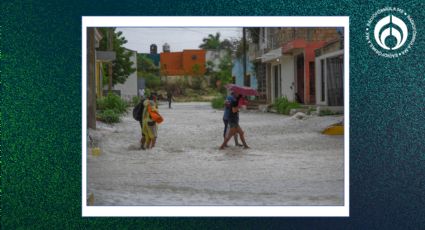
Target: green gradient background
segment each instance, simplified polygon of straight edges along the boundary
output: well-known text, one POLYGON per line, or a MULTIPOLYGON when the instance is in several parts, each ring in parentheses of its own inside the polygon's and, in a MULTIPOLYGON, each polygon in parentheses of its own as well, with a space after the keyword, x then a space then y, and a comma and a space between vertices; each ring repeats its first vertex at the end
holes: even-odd
POLYGON ((189 1, 68 1, 2 1, 1 6, 1 165, 2 175, 1 179, 2 229, 50 228, 55 229, 134 229, 149 228, 170 229, 274 228, 379 229, 419 229, 425 225, 425 68, 425 10, 425 1, 384 1, 380 2, 354 1, 218 1, 189 1), (96 15, 110 16, 189 15, 210 15, 341 16, 350 16, 350 206, 350 218, 81 218, 81 71, 81 16, 92 16, 96 15), (364 34, 367 21, 375 11, 386 6, 398 7, 405 10, 416 21, 417 37, 415 44, 408 54, 396 59, 388 59, 377 56, 367 45, 364 34))

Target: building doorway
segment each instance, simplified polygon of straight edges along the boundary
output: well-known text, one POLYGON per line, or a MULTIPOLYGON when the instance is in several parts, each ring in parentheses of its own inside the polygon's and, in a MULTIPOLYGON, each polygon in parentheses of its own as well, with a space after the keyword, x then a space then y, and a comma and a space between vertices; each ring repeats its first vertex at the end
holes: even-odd
POLYGON ((271 68, 272 68, 270 63, 266 63, 266 74, 267 80, 266 78, 267 88, 267 103, 272 103, 272 87, 271 89, 272 81, 272 73, 271 68))
POLYGON ((279 68, 280 70, 280 65, 276 65, 272 68, 274 68, 274 99, 277 100, 275 99, 279 98, 280 92, 280 80, 279 82, 280 76, 279 78, 280 74, 279 68))
POLYGON ((250 87, 251 86, 250 82, 251 84, 251 76, 252 75, 248 74, 244 76, 244 86, 250 87))
POLYGON ((310 94, 310 104, 315 104, 316 102, 316 94, 315 71, 315 62, 309 62, 309 76, 310 90, 309 88, 310 94))
POLYGON ((304 56, 305 55, 301 54, 296 57, 296 66, 297 82, 297 86, 296 101, 298 101, 300 103, 304 104, 304 62, 304 56))

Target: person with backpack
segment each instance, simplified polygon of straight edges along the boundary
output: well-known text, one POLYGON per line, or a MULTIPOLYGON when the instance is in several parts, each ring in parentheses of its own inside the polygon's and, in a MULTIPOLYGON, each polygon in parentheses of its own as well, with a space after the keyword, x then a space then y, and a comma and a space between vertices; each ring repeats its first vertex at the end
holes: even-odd
POLYGON ((143 130, 143 119, 144 103, 145 99, 143 95, 142 94, 140 102, 134 107, 133 112, 133 118, 138 121, 139 121, 142 136, 140 142, 142 151, 143 150, 145 150, 144 144, 145 142, 145 136, 143 130))

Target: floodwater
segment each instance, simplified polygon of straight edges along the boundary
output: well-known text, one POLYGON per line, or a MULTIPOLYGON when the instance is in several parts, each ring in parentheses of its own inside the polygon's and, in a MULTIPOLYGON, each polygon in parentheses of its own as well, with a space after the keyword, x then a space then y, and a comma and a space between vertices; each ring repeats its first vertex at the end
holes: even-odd
POLYGON ((339 206, 344 204, 344 136, 327 136, 320 133, 325 127, 343 120, 343 116, 328 116, 324 117, 310 116, 302 120, 287 116, 268 113, 246 111, 240 112, 240 125, 245 132, 247 142, 251 149, 245 149, 234 146, 233 139, 229 143, 230 147, 224 150, 218 150, 221 144, 224 125, 222 121, 223 111, 212 109, 209 103, 174 103, 172 109, 168 109, 168 104, 160 105, 159 110, 165 121, 159 126, 157 143, 154 149, 144 151, 139 149, 140 131, 139 123, 132 118, 131 112, 122 118, 121 123, 111 126, 98 122, 98 129, 89 131, 102 151, 98 157, 87 153, 87 192, 94 195, 94 205, 125 206, 166 205, 179 205, 183 206, 196 205, 300 205, 304 206, 325 205, 339 206))

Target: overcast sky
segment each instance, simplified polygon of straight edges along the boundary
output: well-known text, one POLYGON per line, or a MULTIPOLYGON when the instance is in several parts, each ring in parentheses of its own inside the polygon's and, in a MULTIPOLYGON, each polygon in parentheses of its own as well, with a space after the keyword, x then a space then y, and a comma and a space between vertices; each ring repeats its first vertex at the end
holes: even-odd
POLYGON ((203 28, 189 27, 159 28, 126 28, 118 27, 116 31, 122 31, 124 36, 128 42, 123 46, 129 49, 137 51, 139 53, 149 53, 151 44, 156 44, 158 47, 158 53, 162 52, 162 45, 165 43, 169 43, 171 52, 176 52, 181 51, 184 49, 198 49, 200 44, 202 43, 202 39, 206 37, 210 34, 214 34, 219 31, 221 35, 219 39, 242 38, 242 28, 203 28))

